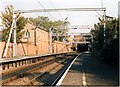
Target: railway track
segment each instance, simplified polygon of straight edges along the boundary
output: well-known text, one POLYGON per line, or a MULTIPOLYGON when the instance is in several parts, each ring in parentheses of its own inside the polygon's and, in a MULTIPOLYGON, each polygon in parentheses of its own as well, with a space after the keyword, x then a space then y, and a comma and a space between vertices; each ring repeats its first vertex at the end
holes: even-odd
POLYGON ((10 79, 7 81, 3 82, 3 84, 1 85, 54 85, 56 84, 58 80, 62 75, 69 65, 76 55, 72 55, 74 54, 71 55, 63 56, 53 59, 48 60, 41 63, 39 63, 33 66, 28 68, 28 67, 24 69, 22 69, 22 71, 17 72, 13 74, 12 72, 12 74, 4 75, 3 77, 3 81, 6 79, 10 79), (14 76, 14 80, 13 78, 14 76))
MULTIPOLYGON (((19 67, 16 71, 16 69, 11 71, 11 70, 8 72, 4 74, 3 72, 1 79, 2 79, 2 85, 3 85, 9 82, 10 81, 12 81, 18 78, 18 77, 22 77, 20 76, 25 75, 26 72, 31 72, 29 71, 35 70, 41 67, 45 67, 44 66, 51 63, 55 61, 55 59, 51 59, 50 57, 49 61, 47 58, 47 60, 43 60, 37 63, 25 66, 19 67)), ((57 59, 56 58, 56 60, 57 60, 57 59)))

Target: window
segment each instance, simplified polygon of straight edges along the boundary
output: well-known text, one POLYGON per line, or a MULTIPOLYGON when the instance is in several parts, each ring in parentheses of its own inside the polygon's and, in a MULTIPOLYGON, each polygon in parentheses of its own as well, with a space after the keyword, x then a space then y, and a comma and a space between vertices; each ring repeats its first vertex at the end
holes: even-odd
POLYGON ((28 38, 30 38, 30 32, 28 30, 25 32, 25 36, 28 38))

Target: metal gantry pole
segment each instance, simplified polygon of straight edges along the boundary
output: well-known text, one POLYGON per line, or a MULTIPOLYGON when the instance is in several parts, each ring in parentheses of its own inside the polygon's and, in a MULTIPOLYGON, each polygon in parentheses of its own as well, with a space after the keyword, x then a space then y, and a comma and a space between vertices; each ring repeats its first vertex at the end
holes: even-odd
POLYGON ((105 32, 106 26, 106 10, 104 10, 104 45, 106 41, 106 37, 105 39, 106 35, 105 33, 107 32, 105 32))
POLYGON ((7 55, 8 48, 10 41, 12 33, 15 23, 15 13, 13 16, 13 21, 11 26, 9 35, 5 49, 3 56, 5 58, 7 55))
MULTIPOLYGON (((93 34, 91 32, 90 36, 91 34, 91 51, 93 51, 93 40, 94 42, 93 38, 93 34)), ((92 28, 91 29, 92 31, 92 28)))
POLYGON ((49 28, 49 35, 50 41, 49 50, 51 54, 52 52, 52 28, 49 28))
POLYGON ((17 46, 16 39, 16 17, 15 13, 13 17, 14 21, 14 38, 13 51, 13 57, 15 57, 17 52, 15 51, 17 51, 16 46, 17 46))

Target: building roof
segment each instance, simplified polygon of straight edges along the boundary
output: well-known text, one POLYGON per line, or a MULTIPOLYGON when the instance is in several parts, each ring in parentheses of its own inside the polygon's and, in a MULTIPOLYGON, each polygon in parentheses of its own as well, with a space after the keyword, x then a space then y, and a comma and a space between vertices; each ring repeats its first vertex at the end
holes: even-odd
MULTIPOLYGON (((29 30, 34 29, 37 27, 35 25, 31 23, 27 23, 26 26, 28 27, 25 27, 29 30)), ((40 30, 48 31, 42 26, 38 27, 36 28, 38 29, 42 29, 40 30)))

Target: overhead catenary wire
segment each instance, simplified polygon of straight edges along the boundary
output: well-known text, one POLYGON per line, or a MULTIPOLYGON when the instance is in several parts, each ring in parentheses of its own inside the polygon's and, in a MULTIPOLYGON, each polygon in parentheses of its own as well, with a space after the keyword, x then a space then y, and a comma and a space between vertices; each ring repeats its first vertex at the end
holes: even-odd
POLYGON ((45 11, 46 13, 47 11, 48 15, 50 15, 53 20, 55 21, 55 19, 47 10, 42 4, 39 0, 37 0, 39 5, 41 5, 41 6, 45 11))
POLYGON ((103 18, 103 17, 97 10, 96 12, 99 16, 103 18))
MULTIPOLYGON (((53 8, 56 9, 55 5, 53 4, 51 0, 49 0, 50 3, 53 8)), ((61 19, 62 15, 61 16, 60 12, 56 12, 61 19)))

